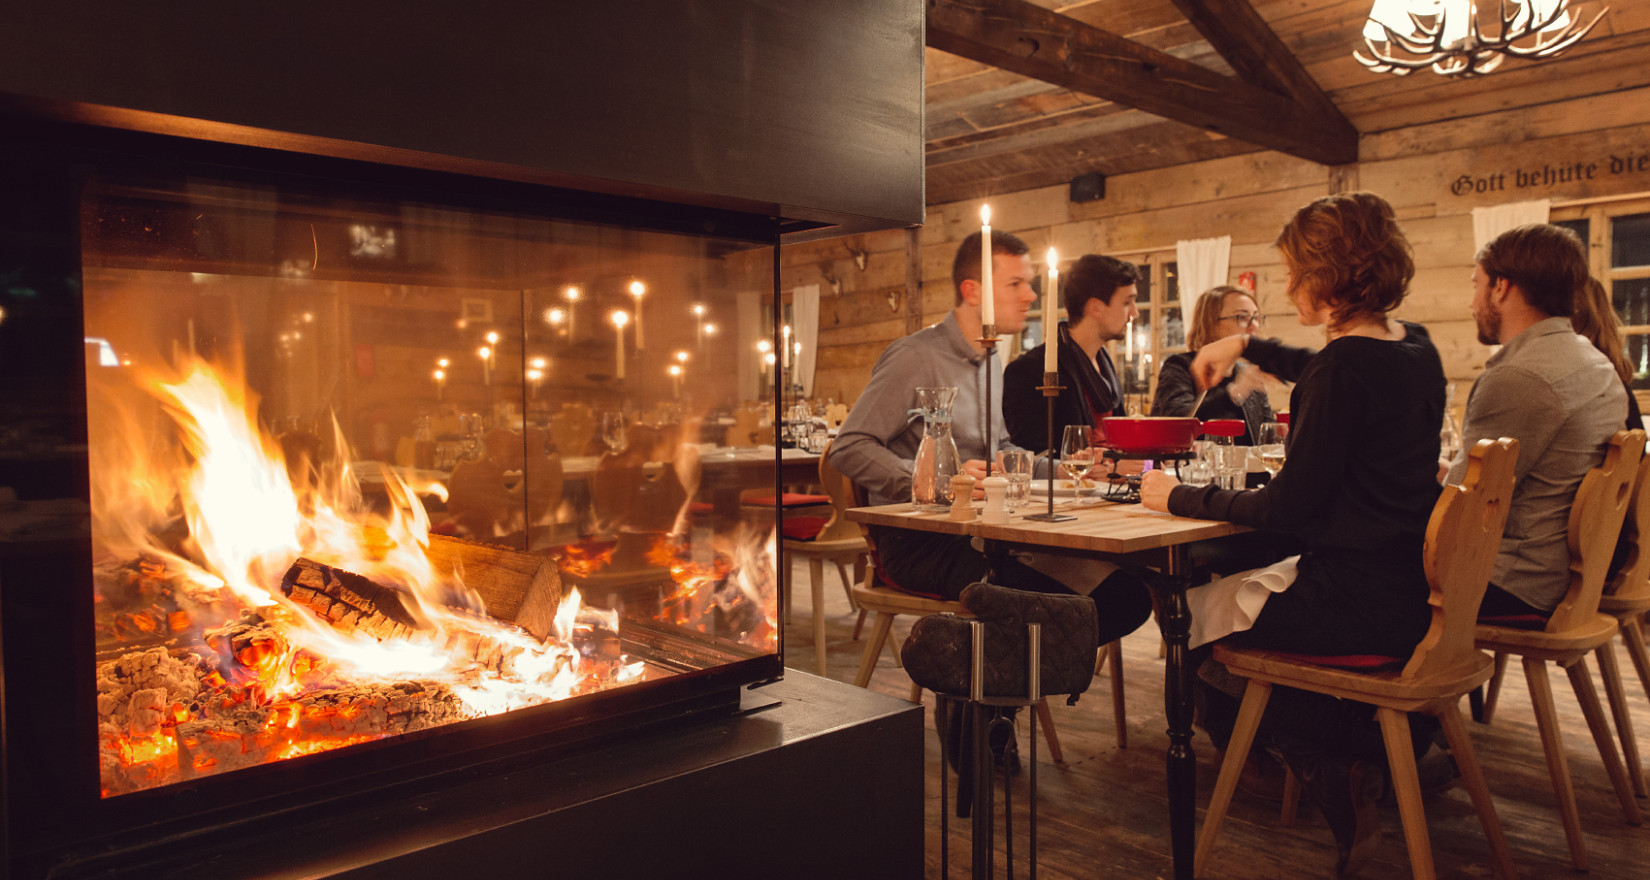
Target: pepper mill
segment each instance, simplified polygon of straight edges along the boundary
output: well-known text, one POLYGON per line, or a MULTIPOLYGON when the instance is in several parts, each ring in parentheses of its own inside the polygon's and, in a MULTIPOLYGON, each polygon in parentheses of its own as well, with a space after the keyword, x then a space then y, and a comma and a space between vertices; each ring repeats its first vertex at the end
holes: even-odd
POLYGON ((986 495, 981 520, 989 524, 1001 524, 1010 521, 1006 500, 1007 479, 994 473, 980 482, 986 495))
POLYGON ((975 483, 975 479, 967 473, 957 473, 951 477, 952 505, 948 519, 955 521, 970 521, 975 519, 975 513, 972 503, 972 494, 975 483))

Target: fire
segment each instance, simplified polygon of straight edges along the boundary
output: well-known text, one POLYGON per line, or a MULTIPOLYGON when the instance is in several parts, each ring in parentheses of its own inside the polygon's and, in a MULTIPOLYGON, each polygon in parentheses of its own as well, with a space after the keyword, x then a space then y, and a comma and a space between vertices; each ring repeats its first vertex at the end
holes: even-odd
MULTIPOLYGON (((167 417, 178 443, 156 443, 165 426, 119 389, 101 389, 111 405, 92 407, 93 475, 105 478, 93 490, 100 637, 130 644, 133 650, 98 666, 98 701, 104 793, 113 795, 255 764, 305 755, 598 690, 639 677, 642 666, 617 653, 617 615, 582 607, 577 589, 562 595, 547 640, 484 613, 485 603, 456 577, 438 573, 430 559, 430 521, 415 491, 387 473, 388 512, 371 511, 347 465, 293 477, 279 443, 256 423, 257 401, 236 378, 209 364, 190 358, 178 376, 147 377, 142 384, 167 417), (331 595, 300 604, 290 573, 308 565, 312 571, 343 571, 359 577, 331 595)), ((335 426, 334 448, 348 448, 335 426)))
POLYGON ((772 532, 760 551, 753 549, 753 542, 735 538, 733 555, 717 553, 709 560, 697 561, 686 555, 688 549, 663 535, 653 543, 647 555, 648 562, 668 568, 674 587, 664 596, 657 619, 709 633, 736 634, 740 643, 766 650, 777 650, 778 631, 777 610, 777 540, 772 532))

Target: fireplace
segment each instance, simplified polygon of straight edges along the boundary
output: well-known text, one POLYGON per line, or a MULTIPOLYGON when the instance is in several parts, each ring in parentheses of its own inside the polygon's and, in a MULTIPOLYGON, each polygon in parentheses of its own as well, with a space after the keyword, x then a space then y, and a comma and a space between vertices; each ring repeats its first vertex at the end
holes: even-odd
MULTIPOLYGON (((889 151, 888 113, 865 115, 878 137, 847 127, 802 141, 747 129, 728 154, 614 172, 602 143, 553 158, 518 148, 562 133, 551 126, 451 106, 435 135, 422 122, 355 129, 335 105, 291 116, 281 95, 247 99, 258 120, 191 103, 182 78, 154 73, 182 56, 153 47, 150 71, 166 88, 106 76, 46 89, 17 51, 0 67, 0 832, 8 855, 1 876, 87 876, 151 861, 165 847, 208 846, 318 806, 347 811, 385 799, 431 796, 638 731, 667 730, 738 707, 741 691, 783 675, 775 518, 740 503, 743 491, 780 489, 780 456, 771 446, 729 448, 728 424, 746 403, 765 399, 755 342, 777 343, 782 241, 920 219, 920 173, 914 208, 898 199, 876 166, 890 157, 920 168, 920 140, 913 122, 889 151), (815 174, 799 174, 804 146, 822 161, 815 174), (675 173, 703 171, 702 192, 675 173)), ((847 91, 921 66, 920 14, 834 3, 801 16, 748 3, 748 22, 821 42, 785 45, 786 57, 831 57, 847 91), (864 31, 894 23, 904 40, 852 58, 837 51, 864 31)), ((726 98, 740 113, 772 123, 788 122, 819 85, 758 76, 761 93, 726 98)), ((127 50, 117 22, 91 33, 42 13, 31 43, 113 56, 127 50)), ((418 63, 330 37, 334 52, 394 63, 409 82, 418 63)), ((539 47, 499 26, 489 52, 525 59, 539 47)), ((604 120, 633 140, 683 120, 604 120)), ((706 111, 703 85, 649 71, 648 86, 691 91, 706 111)), ((902 97, 904 119, 920 120, 920 76, 902 97)), ((735 61, 747 35, 719 36, 735 61)), ((512 98, 529 101, 535 83, 515 83, 512 98)))

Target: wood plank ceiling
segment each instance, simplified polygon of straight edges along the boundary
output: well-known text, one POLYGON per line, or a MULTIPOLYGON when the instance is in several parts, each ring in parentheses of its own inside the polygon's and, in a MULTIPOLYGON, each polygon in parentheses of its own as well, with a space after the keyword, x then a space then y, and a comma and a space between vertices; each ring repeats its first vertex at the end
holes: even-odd
MULTIPOLYGON (((1510 60, 1489 76, 1457 81, 1424 70, 1404 77, 1370 72, 1352 58, 1371 0, 929 0, 926 112, 927 202, 936 204, 1058 184, 1090 171, 1113 175, 1273 148, 1329 165, 1357 160, 1357 135, 1557 102, 1650 85, 1650 3, 1616 0, 1591 35, 1557 59, 1545 62, 1510 60)), ((1577 11, 1589 19, 1603 0, 1574 0, 1577 11)))

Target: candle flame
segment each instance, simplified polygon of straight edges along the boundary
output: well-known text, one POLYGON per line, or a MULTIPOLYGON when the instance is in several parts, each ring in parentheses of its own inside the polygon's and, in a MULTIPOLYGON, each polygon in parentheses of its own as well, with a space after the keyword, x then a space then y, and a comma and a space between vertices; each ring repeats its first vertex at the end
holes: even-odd
POLYGON ((693 313, 699 317, 703 317, 707 311, 703 304, 695 303, 693 306, 693 313))
POLYGON ((445 371, 438 369, 432 373, 434 379, 439 382, 444 380, 446 377, 445 371))
POLYGON ((769 340, 765 339, 762 339, 757 342, 756 346, 759 352, 766 354, 772 350, 772 346, 769 340))
POLYGON ((629 314, 621 310, 615 310, 610 314, 610 319, 615 326, 621 328, 625 327, 629 321, 629 314))
POLYGON ((689 353, 685 350, 678 350, 675 354, 676 360, 681 363, 686 363, 690 357, 689 353))
POLYGON ((545 315, 545 320, 552 325, 560 325, 565 319, 565 312, 560 308, 551 308, 546 310, 545 315))
POLYGON ((437 361, 438 366, 444 369, 450 366, 450 359, 445 357, 440 357, 437 361))
POLYGON ((564 294, 565 298, 570 302, 577 301, 580 297, 581 293, 578 287, 574 286, 570 286, 565 289, 564 294))
POLYGON ((547 363, 546 359, 543 357, 534 357, 530 362, 532 367, 537 370, 542 370, 546 367, 547 363))
POLYGON ((1056 248, 1050 247, 1046 255, 1047 263, 1051 270, 1057 271, 1058 259, 1056 248))
POLYGON ((635 297, 639 298, 643 296, 646 289, 645 285, 641 281, 637 280, 631 282, 628 289, 630 294, 635 297))
POLYGON ((704 333, 707 335, 714 335, 717 331, 717 326, 714 324, 708 323, 704 325, 704 333))
POLYGON ((671 376, 676 377, 681 376, 683 371, 680 365, 673 364, 669 366, 667 371, 671 376))
POLYGON ((486 338, 489 344, 497 344, 499 340, 499 334, 495 331, 490 331, 486 334, 486 338))
POLYGON ((981 208, 980 214, 982 225, 989 226, 991 217, 991 210, 989 204, 984 204, 981 208))
POLYGON ((478 355, 483 359, 489 359, 492 355, 492 349, 486 345, 478 349, 478 355))

